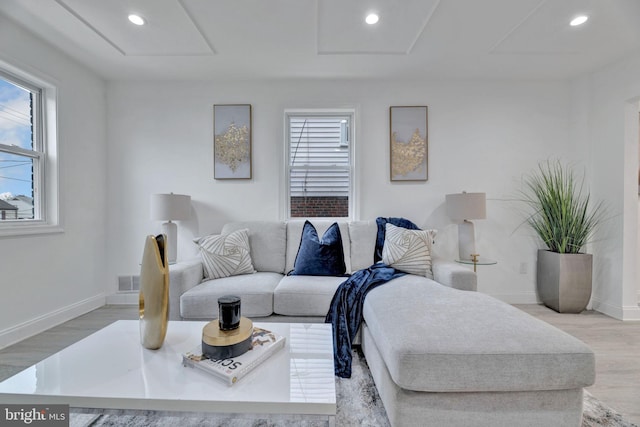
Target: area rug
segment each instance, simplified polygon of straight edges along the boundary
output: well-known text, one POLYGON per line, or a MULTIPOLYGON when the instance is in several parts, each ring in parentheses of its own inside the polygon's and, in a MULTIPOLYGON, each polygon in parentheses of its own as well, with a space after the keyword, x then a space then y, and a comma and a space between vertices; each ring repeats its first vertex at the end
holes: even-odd
MULTIPOLYGON (((285 417, 271 416, 263 418, 210 414, 190 414, 150 411, 137 411, 131 412, 112 410, 100 411, 83 410, 77 413, 73 408, 70 417, 70 427, 107 427, 111 426, 142 427, 154 426, 161 427, 277 427, 323 427, 327 425, 326 420, 308 419, 302 416, 294 417, 285 417)), ((364 357, 360 351, 354 351, 351 379, 336 378, 336 394, 337 402, 336 427, 390 427, 389 422, 364 357)), ((584 404, 583 427, 638 427, 637 425, 624 420, 620 414, 602 403, 585 391, 584 404)))

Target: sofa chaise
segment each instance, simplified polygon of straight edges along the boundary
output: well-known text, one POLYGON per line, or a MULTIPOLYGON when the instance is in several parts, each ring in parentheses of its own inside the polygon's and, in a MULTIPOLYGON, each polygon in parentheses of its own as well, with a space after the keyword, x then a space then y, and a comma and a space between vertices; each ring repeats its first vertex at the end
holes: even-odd
MULTIPOLYGON (((469 268, 433 256, 431 268, 434 279, 414 274, 404 275, 370 291, 364 301, 361 333, 358 338, 392 426, 503 426, 581 426, 583 389, 596 381, 594 353, 581 341, 495 298, 476 292, 476 276, 469 268)), ((262 321, 323 322, 335 292, 345 276, 321 276, 287 275, 294 267, 304 225, 304 221, 253 221, 224 224, 221 236, 247 229, 253 273, 206 280, 201 258, 170 265, 170 319, 212 319, 217 317, 217 298, 233 293, 242 299, 242 315, 262 321)), ((375 221, 338 221, 347 274, 369 267, 373 262, 378 227, 375 221)), ((313 220, 320 237, 333 222, 313 220)))

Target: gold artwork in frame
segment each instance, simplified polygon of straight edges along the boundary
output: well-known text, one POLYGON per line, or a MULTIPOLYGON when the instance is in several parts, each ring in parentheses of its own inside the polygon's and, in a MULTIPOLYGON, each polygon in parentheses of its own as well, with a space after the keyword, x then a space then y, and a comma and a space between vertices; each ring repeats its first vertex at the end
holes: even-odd
POLYGON ((250 104, 223 104, 214 106, 214 179, 252 179, 252 117, 250 104))
POLYGON ((428 106, 390 106, 390 181, 426 181, 428 177, 428 106))

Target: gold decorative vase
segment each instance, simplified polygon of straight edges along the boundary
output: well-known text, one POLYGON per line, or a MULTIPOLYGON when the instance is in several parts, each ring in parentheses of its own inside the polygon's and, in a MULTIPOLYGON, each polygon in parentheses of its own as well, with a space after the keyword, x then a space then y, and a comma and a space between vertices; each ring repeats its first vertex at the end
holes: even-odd
POLYGON ((141 267, 140 280, 139 309, 141 344, 146 348, 155 350, 161 347, 165 338, 168 324, 169 302, 169 281, 168 258, 166 247, 167 236, 162 234, 157 236, 147 236, 145 243, 141 267))

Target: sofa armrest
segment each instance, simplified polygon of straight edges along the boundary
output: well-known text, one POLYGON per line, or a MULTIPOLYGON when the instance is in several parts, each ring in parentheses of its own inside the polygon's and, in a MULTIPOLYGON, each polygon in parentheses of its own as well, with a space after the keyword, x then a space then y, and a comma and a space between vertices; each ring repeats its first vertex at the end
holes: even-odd
POLYGON ((170 281, 169 292, 169 320, 181 320, 180 307, 180 296, 187 291, 202 282, 204 276, 202 263, 199 257, 189 260, 180 262, 169 266, 170 281))
POLYGON ((475 291, 477 290, 477 278, 476 273, 461 265, 452 261, 449 261, 434 259, 432 263, 432 267, 434 275, 434 280, 446 286, 460 290, 475 291))

